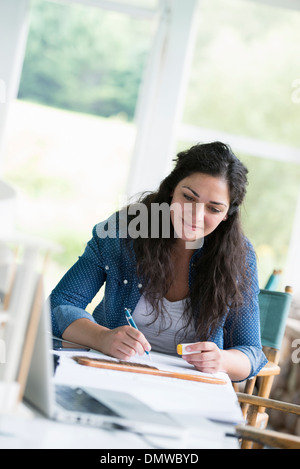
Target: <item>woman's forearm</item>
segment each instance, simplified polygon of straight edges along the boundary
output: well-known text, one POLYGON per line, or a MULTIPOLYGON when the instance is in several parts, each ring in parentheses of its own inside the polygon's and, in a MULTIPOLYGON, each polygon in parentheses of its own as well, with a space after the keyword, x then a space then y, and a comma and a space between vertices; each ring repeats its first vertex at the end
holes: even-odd
POLYGON ((86 346, 95 350, 101 351, 101 339, 103 332, 109 330, 105 327, 97 324, 90 320, 85 318, 81 318, 74 321, 66 328, 62 335, 62 338, 69 341, 82 345, 86 346))
POLYGON ((200 371, 206 373, 226 372, 232 381, 241 381, 247 378, 251 372, 251 364, 246 354, 237 349, 223 350, 218 347, 214 342, 210 341, 204 342, 197 342, 184 347, 187 354, 183 354, 182 357, 184 359, 189 363, 193 365, 200 371))
POLYGON ((251 371, 251 366, 250 361, 245 353, 241 352, 240 350, 234 349, 228 350, 221 350, 222 358, 222 370, 226 372, 232 381, 241 381, 245 379, 250 375, 251 371))
POLYGON ((136 354, 143 355, 146 351, 150 351, 151 347, 143 334, 133 327, 127 325, 118 327, 112 330, 93 322, 86 318, 80 318, 71 323, 65 330, 63 334, 63 339, 80 344, 101 352, 107 355, 123 360, 127 360, 136 354))

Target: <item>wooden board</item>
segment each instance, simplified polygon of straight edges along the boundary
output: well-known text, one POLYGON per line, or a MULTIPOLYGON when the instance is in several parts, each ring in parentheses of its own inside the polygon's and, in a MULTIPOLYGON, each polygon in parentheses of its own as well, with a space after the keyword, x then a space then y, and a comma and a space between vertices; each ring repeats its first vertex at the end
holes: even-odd
POLYGON ((127 372, 138 373, 152 375, 179 379, 193 381, 205 383, 223 385, 227 384, 226 380, 225 380, 211 376, 207 376, 201 375, 176 372, 164 370, 161 370, 153 366, 122 361, 118 361, 118 362, 106 359, 102 359, 90 358, 82 356, 74 356, 73 358, 78 364, 88 366, 104 369, 108 369, 113 370, 127 372))

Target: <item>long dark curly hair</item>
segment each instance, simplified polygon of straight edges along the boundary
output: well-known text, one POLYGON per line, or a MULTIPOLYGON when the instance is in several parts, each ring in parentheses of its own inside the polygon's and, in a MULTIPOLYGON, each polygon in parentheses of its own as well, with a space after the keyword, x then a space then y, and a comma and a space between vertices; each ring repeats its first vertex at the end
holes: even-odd
MULTIPOLYGON (((193 324, 196 331, 196 338, 207 341, 230 307, 238 308, 242 300, 242 291, 245 278, 245 239, 241 225, 239 208, 244 199, 246 192, 248 170, 234 154, 229 146, 220 142, 214 142, 206 144, 198 144, 185 151, 178 153, 173 170, 161 183, 157 191, 145 194, 140 199, 140 203, 146 204, 149 221, 148 226, 151 227, 151 204, 171 204, 173 191, 181 180, 196 172, 207 174, 226 180, 229 188, 230 198, 230 204, 227 220, 219 224, 215 230, 205 237, 203 248, 194 265, 193 280, 190 286, 189 295, 185 312, 187 325, 193 324)), ((143 279, 143 293, 152 305, 157 318, 159 314, 163 314, 161 300, 167 293, 173 281, 175 273, 171 252, 177 239, 170 219, 170 236, 166 237, 162 236, 152 237, 149 230, 149 236, 139 237, 133 240, 133 245, 137 263, 137 275, 143 279)))

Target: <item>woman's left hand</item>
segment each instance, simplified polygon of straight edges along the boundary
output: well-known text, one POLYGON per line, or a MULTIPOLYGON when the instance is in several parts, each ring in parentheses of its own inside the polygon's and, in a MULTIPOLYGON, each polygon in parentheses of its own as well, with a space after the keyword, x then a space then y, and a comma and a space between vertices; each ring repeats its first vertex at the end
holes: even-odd
POLYGON ((182 358, 192 365, 198 370, 205 373, 215 373, 220 371, 224 371, 223 367, 222 354, 223 351, 213 342, 198 342, 185 347, 186 352, 192 352, 194 353, 182 355, 182 358))

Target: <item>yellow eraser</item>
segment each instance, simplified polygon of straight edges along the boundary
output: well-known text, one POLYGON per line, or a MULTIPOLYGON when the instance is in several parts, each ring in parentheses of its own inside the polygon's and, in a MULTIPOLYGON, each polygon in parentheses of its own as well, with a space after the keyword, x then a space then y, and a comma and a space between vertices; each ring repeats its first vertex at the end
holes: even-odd
POLYGON ((180 355, 185 355, 195 353, 200 353, 196 351, 191 351, 187 352, 185 348, 190 345, 193 345, 193 343, 188 343, 184 344, 178 344, 177 347, 177 353, 180 355))

